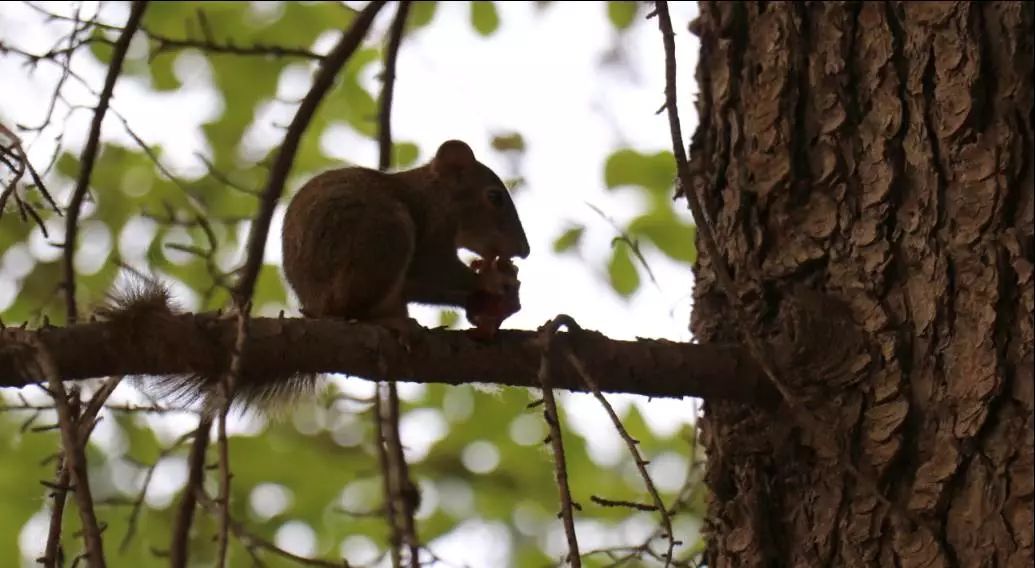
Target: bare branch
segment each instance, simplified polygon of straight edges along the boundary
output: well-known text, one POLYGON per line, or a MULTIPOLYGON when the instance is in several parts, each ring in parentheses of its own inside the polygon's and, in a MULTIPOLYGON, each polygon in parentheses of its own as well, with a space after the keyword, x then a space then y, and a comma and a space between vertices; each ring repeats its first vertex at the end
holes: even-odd
POLYGON ((74 324, 77 317, 75 293, 75 276, 73 260, 75 252, 80 208, 88 190, 93 168, 99 149, 102 124, 131 39, 138 28, 147 4, 146 0, 135 0, 133 4, 126 26, 117 40, 103 88, 100 95, 88 137, 80 161, 80 171, 75 190, 69 205, 66 223, 64 261, 67 321, 74 324))
POLYGON ((555 474, 560 494, 561 508, 560 514, 562 518, 569 549, 567 559, 572 568, 581 568, 581 563, 574 523, 573 510, 577 506, 573 503, 568 482, 565 456, 559 417, 553 391, 551 357, 555 353, 552 349, 555 337, 564 320, 559 317, 546 324, 541 331, 542 358, 538 376, 543 393, 544 417, 550 431, 547 441, 551 444, 554 457, 555 474))

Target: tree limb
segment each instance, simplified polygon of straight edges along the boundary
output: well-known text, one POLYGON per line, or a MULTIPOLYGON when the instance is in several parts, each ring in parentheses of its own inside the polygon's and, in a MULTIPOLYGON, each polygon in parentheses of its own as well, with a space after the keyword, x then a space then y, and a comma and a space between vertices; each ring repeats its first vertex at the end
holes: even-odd
MULTIPOLYGON (((541 352, 535 331, 501 330, 492 342, 479 342, 464 331, 430 330, 414 338, 408 351, 380 326, 329 319, 288 318, 253 318, 245 355, 241 381, 285 380, 299 373, 339 373, 375 381, 387 375, 397 380, 424 383, 463 384, 477 382, 522 387, 538 387, 537 374, 541 352)), ((588 330, 570 336, 570 348, 597 380, 601 392, 638 394, 656 397, 687 397, 764 402, 778 398, 762 371, 743 348, 735 344, 705 345, 646 339, 631 341, 614 340, 588 330)), ((210 313, 177 315, 178 326, 193 330, 191 338, 146 329, 123 335, 112 322, 84 323, 68 327, 48 327, 32 331, 54 357, 61 380, 78 380, 114 375, 171 375, 199 373, 215 377, 227 371, 236 335, 236 320, 210 313)), ((33 383, 17 366, 17 361, 0 344, 0 387, 20 387, 33 383)), ((555 388, 588 393, 581 377, 568 366, 562 366, 550 377, 555 388)))

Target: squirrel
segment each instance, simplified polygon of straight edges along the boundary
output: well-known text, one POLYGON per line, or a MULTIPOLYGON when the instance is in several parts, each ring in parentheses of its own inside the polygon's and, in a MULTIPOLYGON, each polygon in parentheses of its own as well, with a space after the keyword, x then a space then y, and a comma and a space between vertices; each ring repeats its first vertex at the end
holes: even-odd
MULTIPOLYGON (((530 249, 518 212, 503 182, 492 170, 477 160, 468 145, 456 139, 443 142, 430 162, 413 169, 391 173, 360 167, 348 167, 319 173, 300 188, 287 207, 282 230, 283 269, 287 282, 299 298, 303 316, 315 318, 331 317, 384 325, 405 343, 418 324, 408 316, 408 303, 465 307, 477 338, 490 338, 502 321, 519 309, 517 272, 509 260, 514 257, 527 258, 530 249), (458 258, 458 248, 466 248, 482 257, 469 267, 458 258)), ((160 332, 167 341, 191 343, 190 351, 200 353, 195 375, 159 377, 143 386, 160 396, 209 403, 219 382, 217 371, 203 367, 215 358, 179 320, 167 288, 151 279, 113 296, 113 303, 99 312, 127 342, 144 329, 160 332)), ((312 389, 316 376, 298 375, 287 377, 251 377, 239 385, 232 397, 248 406, 282 404, 312 389)), ((173 356, 163 351, 154 357, 173 356)))
POLYGON ((416 303, 467 308, 469 319, 474 319, 485 294, 508 298, 516 295, 510 257, 526 258, 531 251, 517 210, 503 182, 492 170, 477 160, 468 144, 454 139, 442 143, 431 162, 413 169, 391 173, 360 167, 351 167, 324 172, 309 180, 295 195, 286 211, 282 233, 283 268, 287 280, 299 299, 303 315, 314 317, 336 317, 387 324, 398 330, 409 322, 407 304, 416 303), (457 249, 463 247, 479 255, 483 261, 472 270, 459 259, 457 249))

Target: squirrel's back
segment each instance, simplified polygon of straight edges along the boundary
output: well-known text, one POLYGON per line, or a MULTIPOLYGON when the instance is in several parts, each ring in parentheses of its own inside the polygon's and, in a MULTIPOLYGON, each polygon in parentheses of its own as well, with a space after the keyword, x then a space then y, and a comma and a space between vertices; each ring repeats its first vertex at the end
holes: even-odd
POLYGON ((387 290, 401 289, 403 275, 415 248, 416 230, 412 218, 399 194, 404 190, 402 183, 388 174, 365 168, 355 167, 328 171, 316 176, 301 188, 288 207, 283 224, 283 264, 286 277, 302 303, 304 312, 313 316, 336 316, 361 319, 377 311, 387 290))

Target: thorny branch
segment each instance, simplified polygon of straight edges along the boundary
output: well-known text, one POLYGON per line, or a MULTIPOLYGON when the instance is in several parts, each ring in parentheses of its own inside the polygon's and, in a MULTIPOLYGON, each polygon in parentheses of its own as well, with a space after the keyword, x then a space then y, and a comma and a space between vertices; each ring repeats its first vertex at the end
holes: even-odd
POLYGON ((381 383, 378 383, 373 410, 373 416, 375 428, 376 446, 379 461, 382 471, 382 482, 384 498, 384 505, 383 509, 389 529, 389 550, 393 568, 398 568, 401 564, 400 546, 402 541, 402 530, 399 523, 398 507, 401 501, 396 497, 397 491, 394 485, 389 453, 387 446, 387 431, 385 401, 382 395, 381 383))
MULTIPOLYGON (((654 507, 659 513, 662 525, 666 532, 669 543, 665 559, 666 568, 670 565, 672 561, 674 548, 677 542, 673 533, 670 511, 666 508, 646 468, 647 463, 640 454, 637 448, 638 442, 631 437, 612 407, 601 392, 596 382, 586 370, 581 360, 569 350, 565 348, 564 353, 565 357, 607 412, 616 429, 625 442, 649 494, 653 501, 654 507)), ((569 316, 563 315, 558 317, 554 320, 561 322, 571 331, 581 331, 580 326, 569 316)))
POLYGON ((230 370, 222 378, 219 391, 221 408, 218 417, 218 436, 217 440, 219 456, 219 494, 220 516, 218 566, 222 568, 225 564, 229 541, 230 509, 230 486, 231 474, 229 460, 229 450, 226 432, 226 420, 231 408, 232 395, 236 379, 240 376, 243 357, 244 343, 247 337, 248 313, 251 305, 246 304, 237 316, 236 342, 232 354, 230 370))
MULTIPOLYGON (((44 556, 37 560, 46 568, 53 568, 63 565, 60 548, 63 516, 67 493, 71 482, 70 472, 66 466, 64 458, 59 454, 56 460, 57 476, 51 495, 54 501, 50 521, 44 556)), ((73 399, 73 403, 79 400, 73 399)))
MULTIPOLYGON (((87 438, 82 433, 78 404, 78 389, 74 389, 71 397, 65 389, 56 365, 45 345, 34 335, 19 329, 9 329, 5 331, 7 341, 23 344, 32 354, 26 362, 47 384, 55 402, 63 447, 63 466, 69 473, 66 483, 64 474, 59 475, 59 484, 66 489, 70 483, 74 490, 79 510, 88 565, 92 568, 103 568, 105 563, 100 526, 96 517, 89 481, 84 448, 87 438)), ((56 562, 57 557, 50 557, 48 549, 48 558, 56 562)), ((47 547, 57 546, 50 543, 47 547)))
POLYGON ((102 123, 131 40, 138 28, 147 4, 146 0, 138 0, 133 2, 130 14, 125 27, 116 43, 103 88, 100 95, 85 147, 81 156, 79 176, 67 212, 64 251, 64 266, 67 319, 69 323, 74 323, 77 318, 75 291, 75 275, 73 262, 75 251, 80 209, 89 187, 92 172, 99 148, 102 123))
POLYGON ((581 568, 581 562, 574 522, 574 510, 577 506, 572 499, 568 482, 567 470, 559 416, 553 390, 553 384, 551 380, 553 348, 554 340, 560 326, 565 324, 562 316, 547 323, 540 331, 540 341, 542 349, 541 363, 538 376, 543 395, 544 409, 544 418, 550 430, 548 440, 554 455, 555 475, 560 495, 561 507, 560 513, 562 518, 569 550, 567 558, 571 568, 581 568))

